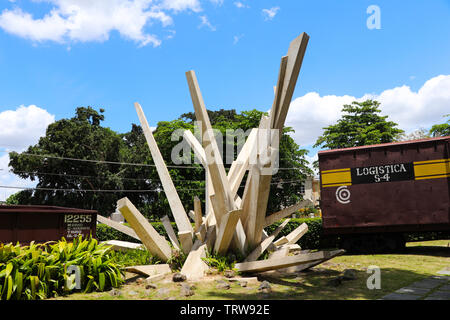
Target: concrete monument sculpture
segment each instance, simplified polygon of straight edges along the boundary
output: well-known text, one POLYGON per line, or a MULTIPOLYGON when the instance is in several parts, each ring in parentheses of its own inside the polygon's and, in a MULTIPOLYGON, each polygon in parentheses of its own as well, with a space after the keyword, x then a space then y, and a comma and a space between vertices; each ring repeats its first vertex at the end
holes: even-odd
MULTIPOLYGON (((246 256, 245 261, 236 265, 237 271, 256 272, 279 269, 300 265, 313 266, 343 253, 343 250, 325 251, 288 256, 290 251, 296 249, 294 245, 307 231, 307 225, 303 224, 286 236, 274 241, 279 232, 287 225, 287 221, 280 225, 272 235, 266 235, 264 228, 290 215, 300 208, 313 203, 308 200, 270 215, 266 213, 272 173, 275 168, 275 157, 280 136, 279 131, 283 129, 309 38, 305 32, 291 42, 286 56, 282 56, 273 104, 269 116, 263 116, 258 128, 253 129, 237 158, 232 164, 228 173, 226 172, 194 71, 185 72, 192 101, 202 137, 201 142, 189 131, 185 132, 184 139, 191 147, 206 171, 206 191, 208 204, 203 216, 199 198, 193 199, 191 216, 195 223, 195 229, 191 224, 187 213, 181 202, 139 102, 134 104, 167 198, 178 229, 178 240, 166 215, 162 220, 174 249, 183 250, 188 256, 181 271, 189 279, 197 279, 202 277, 208 268, 203 259, 208 249, 220 254, 226 254, 231 250, 237 251, 246 256), (247 171, 249 171, 242 198, 236 194, 247 171), (273 252, 269 259, 256 261, 267 248, 273 252)), ((149 251, 166 261, 171 258, 169 242, 143 221, 143 217, 127 198, 118 201, 118 209, 136 232, 122 228, 128 234, 137 235, 149 251)))

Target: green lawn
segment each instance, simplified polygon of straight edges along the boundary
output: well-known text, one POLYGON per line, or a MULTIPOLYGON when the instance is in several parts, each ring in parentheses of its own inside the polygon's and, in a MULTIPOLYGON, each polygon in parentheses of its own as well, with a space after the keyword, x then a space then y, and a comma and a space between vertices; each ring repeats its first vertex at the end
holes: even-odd
POLYGON ((156 283, 157 289, 146 290, 144 284, 138 284, 132 279, 119 289, 121 296, 113 296, 109 292, 85 294, 77 293, 60 299, 162 299, 168 298, 201 300, 206 299, 230 299, 234 300, 257 299, 372 299, 378 299, 387 294, 421 279, 434 275, 440 270, 450 265, 450 240, 433 241, 408 243, 405 252, 401 254, 358 255, 346 255, 335 258, 311 269, 310 271, 287 275, 274 274, 270 275, 258 276, 259 280, 266 280, 270 282, 272 287, 272 293, 266 294, 258 292, 258 283, 249 283, 247 287, 242 287, 236 283, 231 283, 230 290, 216 289, 216 281, 195 283, 194 296, 186 298, 179 295, 180 288, 178 284, 169 281, 165 283, 156 283), (367 273, 368 266, 378 266, 381 271, 381 289, 369 290, 366 285, 367 279, 371 274, 367 273), (343 281, 341 285, 335 287, 328 284, 330 280, 340 275, 344 269, 356 269, 357 280, 343 281), (161 294, 160 288, 168 288, 168 292, 161 294))

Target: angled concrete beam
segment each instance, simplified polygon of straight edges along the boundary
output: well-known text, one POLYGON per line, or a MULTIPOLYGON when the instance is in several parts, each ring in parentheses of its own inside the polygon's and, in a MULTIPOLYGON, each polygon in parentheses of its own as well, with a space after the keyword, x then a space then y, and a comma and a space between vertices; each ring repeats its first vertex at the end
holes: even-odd
POLYGON ((216 225, 215 217, 213 211, 212 213, 212 209, 211 208, 211 212, 206 215, 205 220, 206 227, 207 227, 211 226, 216 225))
POLYGON ((98 214, 97 217, 97 221, 110 227, 125 234, 138 240, 141 241, 140 239, 132 228, 126 226, 114 221, 104 217, 98 214))
POLYGON ((270 253, 268 260, 269 259, 276 259, 280 258, 287 257, 289 253, 289 248, 286 246, 288 245, 284 245, 282 246, 276 250, 270 253))
POLYGON ((249 254, 244 261, 247 262, 252 261, 256 261, 260 255, 264 253, 265 251, 270 245, 274 240, 276 237, 288 223, 291 219, 286 219, 281 225, 276 228, 276 229, 269 237, 264 240, 249 254))
POLYGON ((306 223, 303 223, 298 227, 286 236, 284 236, 280 238, 276 241, 273 243, 277 246, 279 246, 287 244, 294 244, 308 231, 308 227, 306 223))
POLYGON ((278 116, 280 107, 280 103, 285 76, 288 57, 284 56, 281 60, 278 78, 276 87, 274 87, 274 91, 275 95, 273 104, 270 113, 270 128, 274 128, 274 125, 278 116))
POLYGON ((289 252, 297 251, 301 251, 301 247, 297 244, 286 244, 288 245, 284 245, 289 249, 289 252))
POLYGON ((180 272, 186 276, 187 280, 197 280, 202 278, 205 274, 209 267, 202 259, 206 257, 206 244, 201 242, 200 240, 196 240, 180 272))
POLYGON ((248 186, 249 189, 245 195, 243 206, 244 210, 246 210, 245 214, 245 222, 244 227, 247 238, 248 244, 251 250, 256 247, 260 241, 257 238, 256 233, 258 232, 257 227, 257 217, 258 197, 260 192, 260 174, 259 169, 257 165, 252 165, 249 173, 248 178, 250 182, 248 186))
POLYGON ((206 235, 206 231, 207 229, 206 224, 202 224, 198 229, 195 234, 197 238, 198 239, 202 242, 204 242, 206 235))
POLYGON ((249 166, 250 159, 252 155, 252 152, 255 152, 256 148, 258 129, 254 128, 251 131, 248 137, 237 158, 232 164, 228 173, 228 179, 230 183, 231 192, 233 197, 235 196, 238 190, 246 171, 248 170, 249 166))
POLYGON ((180 245, 177 238, 170 221, 169 217, 167 215, 163 217, 162 216, 161 221, 166 232, 173 246, 176 250, 180 250, 180 245))
POLYGON ((117 201, 117 207, 124 217, 128 222, 141 240, 149 252, 158 257, 164 261, 170 260, 171 256, 171 249, 167 241, 161 236, 158 233, 142 214, 141 214, 128 198, 123 198, 117 201))
MULTIPOLYGON (((207 216, 210 212, 214 215, 210 198, 210 195, 214 193, 214 191, 207 163, 205 151, 200 143, 190 130, 185 130, 183 135, 185 140, 190 146, 194 152, 196 156, 200 161, 205 170, 205 216, 207 216)), ((215 224, 215 217, 212 217, 214 221, 215 224)))
POLYGON ((281 246, 289 243, 289 241, 286 236, 284 236, 280 238, 276 241, 274 243, 275 246, 281 246))
POLYGON ((231 196, 231 191, 224 166, 216 140, 214 136, 212 128, 203 99, 201 94, 196 76, 194 71, 185 72, 197 120, 200 126, 202 137, 202 143, 205 153, 209 171, 215 194, 216 200, 220 202, 224 202, 226 210, 219 212, 214 211, 218 225, 220 226, 221 218, 230 211, 236 209, 234 202, 234 197, 231 196))
POLYGON ((312 205, 312 201, 308 200, 304 200, 294 205, 281 210, 266 217, 265 220, 264 227, 265 227, 269 226, 278 221, 286 217, 291 215, 300 209, 312 205))
POLYGON ((211 225, 213 226, 208 226, 207 229, 205 238, 204 242, 206 245, 206 249, 209 251, 207 252, 212 252, 216 239, 216 230, 217 226, 215 225, 211 225))
POLYGON ((189 218, 193 221, 191 222, 195 222, 195 214, 193 210, 189 210, 188 213, 189 218))
POLYGON ((167 168, 161 154, 142 109, 139 103, 135 103, 135 107, 144 133, 148 145, 159 176, 165 193, 167 198, 173 215, 179 231, 190 231, 193 235, 193 230, 185 210, 181 202, 167 168))
POLYGON ((205 167, 205 215, 206 217, 210 217, 208 221, 208 223, 212 222, 210 223, 216 224, 215 213, 214 215, 213 208, 211 202, 210 195, 214 193, 214 191, 211 179, 211 174, 210 176, 208 167, 205 167))
POLYGON ((309 37, 306 33, 302 33, 299 37, 295 38, 290 44, 287 55, 288 58, 285 73, 284 82, 282 87, 280 100, 278 114, 276 121, 273 128, 283 130, 284 124, 292 97, 297 81, 300 70, 306 49, 308 43, 309 37))
MULTIPOLYGON (((268 248, 268 250, 273 251, 277 250, 277 247, 273 244, 275 243, 271 243, 268 248)), ((266 231, 263 228, 262 236, 262 240, 264 240, 269 237, 266 231)))
POLYGON ((333 258, 337 256, 341 255, 345 253, 345 250, 336 250, 334 254, 328 255, 325 259, 305 264, 302 264, 285 268, 279 269, 280 272, 290 273, 294 273, 306 270, 320 264, 333 258))
POLYGON ((244 227, 246 232, 247 240, 249 247, 253 250, 261 241, 264 224, 268 198, 270 190, 270 182, 272 176, 267 174, 267 172, 262 173, 262 169, 266 169, 261 166, 260 158, 262 150, 270 146, 266 140, 267 136, 264 133, 268 133, 269 125, 269 117, 263 116, 261 120, 257 138, 257 158, 250 165, 250 169, 243 197, 243 203, 242 205, 244 209, 243 217, 244 227))
POLYGON ((191 232, 187 231, 181 231, 177 233, 181 244, 181 248, 184 253, 187 254, 191 251, 193 244, 193 236, 191 232))
POLYGON ((302 224, 286 236, 287 239, 289 244, 295 244, 308 230, 308 226, 306 223, 302 223, 302 224))
POLYGON ((200 199, 196 196, 194 198, 194 217, 195 227, 195 231, 198 231, 203 222, 203 218, 202 214, 201 203, 200 199))
POLYGON ((136 243, 124 241, 116 240, 110 240, 101 242, 101 243, 112 246, 112 250, 119 251, 124 251, 133 250, 137 249, 146 250, 144 245, 141 243, 136 243))
POLYGON ((335 250, 331 251, 321 251, 317 252, 284 257, 276 259, 271 259, 248 262, 239 263, 235 264, 235 268, 240 272, 261 272, 285 268, 292 266, 314 262, 319 262, 324 261, 341 254, 345 252, 344 250, 335 250))
POLYGON ((228 249, 236 229, 236 225, 238 222, 241 213, 241 209, 231 211, 222 218, 222 222, 219 226, 219 231, 217 234, 216 240, 214 245, 214 249, 217 254, 225 254, 228 249))
POLYGON ((200 143, 190 130, 185 130, 183 134, 183 136, 186 142, 187 142, 194 152, 195 156, 199 159, 204 168, 207 168, 206 155, 204 150, 201 144, 200 143))
POLYGON ((265 175, 261 175, 259 179, 260 184, 257 202, 257 209, 256 213, 255 226, 254 240, 257 244, 261 241, 262 233, 264 226, 265 218, 267 210, 267 207, 270 189, 270 184, 272 176, 265 175))
POLYGON ((157 274, 163 275, 168 274, 172 272, 170 266, 167 264, 157 264, 155 265, 141 265, 125 267, 125 271, 143 275, 150 276, 159 275, 157 274))
POLYGON ((252 182, 251 184, 252 171, 251 166, 247 177, 242 198, 239 202, 235 197, 235 201, 237 205, 240 205, 238 207, 242 209, 241 219, 242 223, 245 229, 246 227, 248 218, 248 214, 250 202, 251 192, 251 188, 252 182))
MULTIPOLYGON (((210 195, 210 199, 212 210, 213 211, 216 224, 219 228, 219 226, 221 222, 221 218, 224 217, 217 214, 216 213, 220 212, 224 212, 228 209, 227 208, 225 204, 225 201, 221 201, 224 199, 218 198, 214 190, 210 195), (220 220, 217 219, 220 217, 220 220)), ((217 228, 216 232, 217 234, 218 230, 217 228)))
POLYGON ((245 232, 241 219, 239 219, 236 225, 236 228, 233 236, 231 245, 233 249, 238 250, 242 255, 246 254, 248 246, 247 238, 245 232))

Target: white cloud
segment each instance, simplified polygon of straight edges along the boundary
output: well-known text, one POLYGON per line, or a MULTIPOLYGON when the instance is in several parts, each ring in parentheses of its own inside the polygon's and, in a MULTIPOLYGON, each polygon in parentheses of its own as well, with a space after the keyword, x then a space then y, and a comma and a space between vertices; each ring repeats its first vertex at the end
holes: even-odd
POLYGON ((216 5, 221 6, 223 4, 224 0, 211 0, 209 1, 216 5))
MULTIPOLYGON (((98 0, 94 1, 88 0, 35 0, 35 2, 48 2, 52 7, 42 18, 36 18, 30 13, 24 11, 16 5, 14 9, 4 9, 0 15, 0 27, 7 32, 36 42, 51 41, 61 43, 95 41, 102 42, 108 40, 112 31, 118 31, 122 37, 137 42, 141 47, 150 44, 156 47, 160 45, 162 41, 156 35, 148 33, 146 29, 155 22, 159 23, 164 27, 172 25, 173 20, 170 14, 185 11, 200 12, 202 9, 199 0, 98 0)), ((214 0, 219 5, 221 1, 214 0)))
POLYGON ((315 140, 322 134, 322 128, 337 121, 340 118, 342 106, 350 103, 356 99, 355 97, 347 96, 339 96, 331 95, 321 97, 317 92, 310 92, 303 96, 295 99, 291 103, 285 124, 294 128, 295 132, 293 136, 296 142, 301 146, 314 144, 315 140))
POLYGON ((233 44, 236 45, 240 40, 241 39, 243 38, 244 34, 240 34, 242 35, 235 35, 233 38, 233 44))
POLYGON ((0 16, 0 27, 9 33, 36 41, 42 41, 49 40, 58 42, 62 42, 64 36, 67 31, 66 22, 59 14, 53 11, 46 15, 41 19, 34 20, 31 14, 24 12, 19 8, 12 10, 4 10, 0 16))
POLYGON ((168 30, 168 36, 167 34, 166 39, 171 39, 175 37, 176 33, 176 31, 174 30, 168 30))
POLYGON ((21 106, 15 110, 7 110, 0 113, 0 147, 6 147, 10 149, 22 149, 38 142, 39 137, 45 135, 46 129, 49 124, 55 121, 55 117, 45 110, 34 105, 31 105, 27 107, 21 106))
POLYGON ((7 186, 11 186, 23 188, 32 188, 36 186, 37 182, 29 179, 22 179, 10 172, 8 167, 9 161, 9 155, 6 153, 0 156, 0 201, 4 201, 11 195, 22 190, 17 188, 6 188, 7 186))
POLYGON ((293 136, 296 142, 303 147, 313 145, 318 137, 323 133, 323 127, 336 123, 341 116, 341 110, 344 104, 349 104, 353 101, 362 101, 369 98, 377 100, 381 103, 380 107, 382 115, 387 115, 389 120, 397 123, 399 128, 409 133, 422 128, 429 128, 434 124, 443 122, 443 115, 449 113, 450 107, 450 75, 440 75, 429 80, 416 92, 412 91, 410 87, 406 85, 386 90, 378 94, 367 94, 361 97, 356 97, 347 95, 339 96, 332 95, 322 96, 315 92, 311 92, 293 100, 285 124, 294 128, 296 132, 293 136))
POLYGON ((200 23, 199 28, 203 27, 204 26, 208 27, 211 31, 216 31, 216 27, 211 24, 207 17, 208 16, 202 15, 204 16, 200 16, 201 24, 200 23))
POLYGON ((234 4, 237 8, 249 8, 249 6, 240 1, 235 1, 234 4))
MULTIPOLYGON (((21 152, 26 149, 29 145, 33 145, 37 143, 40 137, 45 135, 47 126, 55 121, 55 117, 45 110, 34 105, 26 106, 21 106, 15 110, 7 110, 0 113, 0 186, 34 187, 37 184, 28 179, 24 180, 9 172, 9 157, 8 152, 13 151, 21 152)), ((0 200, 4 200, 12 194, 21 190, 17 189, 10 189, 0 188, 0 200)))
POLYGON ((191 10, 195 12, 199 12, 202 10, 201 7, 199 0, 163 0, 161 4, 161 7, 165 9, 173 10, 178 12, 180 11, 191 10))
POLYGON ((280 9, 280 7, 273 7, 269 9, 262 9, 262 13, 263 15, 265 20, 272 20, 276 15, 280 9))

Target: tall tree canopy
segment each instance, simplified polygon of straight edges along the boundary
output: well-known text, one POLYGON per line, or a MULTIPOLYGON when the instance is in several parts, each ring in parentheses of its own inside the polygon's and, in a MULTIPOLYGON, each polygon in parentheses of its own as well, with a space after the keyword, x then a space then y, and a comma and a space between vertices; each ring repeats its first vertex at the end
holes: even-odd
MULTIPOLYGON (((116 201, 125 195, 149 218, 160 217, 167 214, 171 215, 167 199, 164 193, 141 127, 133 123, 128 133, 119 133, 102 126, 104 109, 97 111, 90 107, 81 107, 76 109, 75 118, 58 120, 49 126, 44 137, 35 145, 30 147, 23 153, 10 152, 10 164, 13 173, 38 182, 35 190, 25 190, 15 194, 8 200, 23 204, 42 204, 74 207, 98 210, 100 214, 108 215, 115 210, 116 201), (86 161, 70 160, 67 158, 91 160, 97 161, 86 161), (116 192, 105 192, 112 189, 116 192)), ((179 145, 182 140, 181 136, 173 138, 173 132, 188 130, 195 132, 195 116, 191 113, 172 121, 160 121, 153 133, 186 210, 191 210, 193 206, 193 197, 197 194, 203 201, 205 196, 204 170, 201 165, 194 162, 193 151, 186 155, 191 158, 191 164, 185 165, 172 162, 172 154, 175 146, 179 145)), ((268 207, 269 213, 277 210, 281 207, 293 204, 301 199, 301 182, 312 173, 305 158, 307 151, 300 148, 288 134, 293 128, 285 128, 280 143, 280 167, 289 169, 280 169, 273 178, 268 207)), ((255 110, 247 111, 237 114, 235 110, 222 110, 216 111, 208 110, 213 128, 224 134, 230 129, 240 129, 244 132, 252 128, 258 127, 261 116, 265 113, 255 110)), ((221 141, 224 151, 231 142, 236 157, 238 148, 243 141, 238 139, 225 139, 221 141)), ((245 179, 238 193, 242 193, 245 179)))
POLYGON ((39 142, 35 145, 29 147, 22 155, 11 151, 9 167, 12 167, 12 172, 25 179, 38 180, 37 190, 26 190, 19 193, 16 197, 16 201, 21 204, 41 204, 61 206, 79 207, 87 209, 94 209, 104 212, 114 210, 113 204, 117 197, 112 193, 87 191, 90 190, 121 189, 120 175, 121 167, 117 165, 104 163, 58 159, 59 157, 117 162, 121 161, 121 147, 123 143, 119 135, 110 129, 101 126, 101 122, 104 120, 103 109, 98 112, 90 107, 81 107, 76 109, 76 116, 70 119, 62 119, 49 125, 45 136, 40 138, 39 142))
POLYGON ((433 137, 442 136, 450 136, 450 114, 445 116, 449 118, 448 119, 446 123, 433 125, 431 129, 430 128, 430 133, 433 137))
POLYGON ((342 111, 344 113, 337 123, 324 128, 324 134, 317 139, 314 147, 322 146, 326 148, 333 149, 376 144, 392 142, 403 130, 397 128, 397 124, 391 121, 387 121, 388 116, 380 116, 379 102, 374 100, 367 100, 363 102, 354 101, 349 105, 344 105, 342 111))

